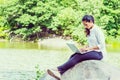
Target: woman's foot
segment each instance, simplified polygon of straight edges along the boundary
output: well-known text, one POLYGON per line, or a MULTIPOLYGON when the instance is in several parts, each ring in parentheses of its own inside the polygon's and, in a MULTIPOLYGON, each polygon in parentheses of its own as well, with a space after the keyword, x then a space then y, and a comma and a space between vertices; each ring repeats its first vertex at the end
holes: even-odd
POLYGON ((48 69, 47 72, 49 75, 57 79, 58 80, 60 80, 61 75, 60 74, 58 70, 56 70, 48 69))

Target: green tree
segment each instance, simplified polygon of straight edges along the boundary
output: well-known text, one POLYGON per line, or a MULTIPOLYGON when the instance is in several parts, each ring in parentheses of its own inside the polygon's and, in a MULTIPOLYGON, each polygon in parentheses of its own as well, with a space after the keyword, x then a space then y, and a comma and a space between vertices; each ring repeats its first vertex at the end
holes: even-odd
POLYGON ((57 31, 55 32, 61 33, 61 34, 66 36, 70 36, 74 39, 83 44, 84 44, 84 43, 86 40, 83 28, 83 25, 81 24, 81 20, 84 15, 86 14, 90 14, 94 16, 96 20, 96 23, 99 23, 99 20, 98 22, 100 15, 100 9, 101 9, 103 5, 101 1, 95 0, 96 1, 88 0, 89 1, 81 0, 74 0, 66 1, 68 0, 64 0, 60 1, 61 6, 63 7, 62 10, 59 11, 57 15, 58 16, 53 17, 53 20, 50 27, 51 28, 55 30, 57 31), (99 5, 101 6, 98 6, 99 5))
POLYGON ((105 25, 104 29, 106 30, 107 34, 107 35, 116 37, 119 36, 120 36, 120 1, 118 0, 108 0, 110 1, 104 0, 103 2, 104 6, 102 7, 101 14, 102 17, 101 20, 102 21, 104 22, 104 27, 105 25))
POLYGON ((0 5, 0 11, 1 17, 0 21, 0 26, 8 26, 8 30, 16 35, 18 35, 22 36, 23 39, 27 39, 27 40, 32 38, 35 37, 34 39, 39 38, 41 33, 44 32, 48 32, 49 34, 52 30, 52 33, 57 35, 64 36, 69 36, 75 40, 76 40, 81 43, 83 43, 86 41, 84 33, 83 26, 81 23, 81 18, 86 14, 90 14, 94 16, 95 18, 95 23, 99 25, 102 29, 106 30, 106 34, 107 34, 111 36, 115 36, 116 37, 120 35, 120 23, 119 25, 120 17, 120 1, 118 0, 108 0, 110 1, 102 0, 78 0, 35 0, 9 0, 11 1, 4 0, 7 2, 4 4, 0 5))
MULTIPOLYGON (((52 16, 55 16, 58 9, 56 9, 57 7, 57 3, 54 2, 56 1, 50 1, 50 2, 46 0, 47 1, 31 0, 19 0, 17 1, 12 3, 7 5, 7 6, 4 7, 5 9, 3 13, 6 15, 4 15, 7 20, 7 21, 11 27, 11 31, 12 31, 16 34, 22 35, 24 39, 25 38, 29 38, 31 35, 36 34, 40 32, 42 28, 43 27, 47 28, 50 24, 51 22, 52 16)), ((7 23, 6 25, 8 25, 7 23)))

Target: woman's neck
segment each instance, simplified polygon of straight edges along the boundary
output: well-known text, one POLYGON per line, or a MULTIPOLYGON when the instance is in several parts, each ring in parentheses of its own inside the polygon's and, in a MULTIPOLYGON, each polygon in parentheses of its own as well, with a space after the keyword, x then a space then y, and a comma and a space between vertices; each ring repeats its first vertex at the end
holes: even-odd
POLYGON ((94 23, 89 29, 89 30, 93 28, 94 27, 94 23))

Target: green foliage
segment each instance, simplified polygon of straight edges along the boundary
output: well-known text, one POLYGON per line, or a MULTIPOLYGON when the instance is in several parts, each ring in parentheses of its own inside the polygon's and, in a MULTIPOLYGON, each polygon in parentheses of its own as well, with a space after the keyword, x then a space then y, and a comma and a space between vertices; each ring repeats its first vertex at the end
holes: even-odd
POLYGON ((10 33, 8 33, 10 28, 8 26, 4 26, 4 24, 6 21, 1 15, 0 18, 0 38, 1 38, 5 39, 3 38, 7 39, 9 34, 10 33))
POLYGON ((102 7, 101 14, 104 18, 103 20, 106 20, 105 28, 104 28, 107 32, 107 34, 115 37, 120 36, 119 32, 120 34, 119 30, 120 32, 120 23, 119 25, 120 21, 120 1, 118 0, 110 0, 108 1, 104 0, 103 4, 105 5, 102 7))
POLYGON ((36 71, 36 76, 35 80, 41 80, 39 79, 43 76, 44 72, 39 69, 39 65, 37 65, 36 67, 35 65, 36 71))
POLYGON ((100 15, 100 10, 99 10, 102 6, 102 2, 97 0, 94 1, 94 2, 91 0, 86 1, 82 0, 73 0, 69 1, 63 0, 60 2, 62 6, 64 6, 58 13, 54 18, 53 16, 53 20, 50 27, 51 28, 54 30, 56 30, 56 32, 60 33, 62 30, 62 35, 69 36, 70 36, 75 40, 76 40, 81 43, 84 44, 86 40, 85 37, 84 33, 82 32, 85 30, 81 29, 84 27, 79 24, 81 24, 81 20, 83 16, 83 15, 88 14, 94 15, 94 16, 96 20, 97 18, 96 23, 99 23, 99 21, 97 21, 100 15), (99 4, 100 6, 97 5, 99 4))
POLYGON ((24 28, 15 30, 14 33, 17 34, 21 35, 24 40, 27 40, 27 37, 28 39, 30 35, 35 34, 36 34, 36 33, 41 31, 40 27, 34 27, 30 29, 24 28))
POLYGON ((16 19, 16 21, 24 25, 21 26, 29 26, 30 22, 31 23, 35 25, 37 21, 37 17, 36 16, 32 16, 28 14, 23 14, 23 15, 16 19), (25 19, 24 20, 24 18, 25 18, 25 19))
POLYGON ((78 42, 79 42, 84 45, 85 43, 86 45, 86 39, 87 41, 84 31, 84 29, 80 27, 84 27, 81 25, 80 25, 73 31, 72 35, 71 33, 73 39, 78 42))
POLYGON ((51 0, 53 1, 45 0, 9 0, 11 1, 5 0, 6 3, 3 2, 3 0, 1 1, 0 10, 0 16, 1 14, 0 21, 0 26, 10 26, 10 31, 15 33, 17 35, 21 35, 23 39, 27 39, 32 37, 30 36, 36 34, 39 34, 44 31, 43 28, 43 27, 47 29, 47 30, 51 30, 57 34, 63 36, 69 36, 78 41, 79 42, 84 44, 86 40, 83 32, 83 27, 81 24, 81 18, 86 14, 90 14, 94 16, 95 18, 95 23, 99 25, 102 29, 106 30, 106 34, 115 37, 120 36, 120 1, 118 0, 108 0, 110 1, 104 0, 81 0, 51 0))
POLYGON ((7 29, 9 28, 5 27, 0 27, 0 38, 4 38, 2 39, 7 38, 8 38, 8 34, 7 31, 8 33, 7 29))
POLYGON ((6 24, 3 25, 8 25, 9 24, 11 27, 11 31, 15 32, 15 34, 18 34, 22 36, 24 38, 22 39, 29 38, 32 34, 36 34, 40 32, 43 26, 44 27, 48 27, 50 25, 51 21, 51 17, 55 15, 56 15, 56 7, 57 3, 56 5, 55 1, 52 1, 50 2, 46 0, 44 3, 44 1, 32 0, 33 1, 27 0, 18 0, 18 2, 13 2, 15 3, 10 4, 7 6, 5 6, 5 9, 4 14, 6 15, 4 15, 6 19, 7 19, 8 24, 4 23, 6 24), (32 27, 31 25, 32 23, 32 27))
POLYGON ((53 21, 50 27, 48 28, 52 28, 52 29, 57 31, 58 32, 60 31, 58 30, 63 30, 63 32, 64 30, 63 35, 69 35, 70 37, 70 34, 74 31, 75 27, 77 27, 78 24, 79 26, 79 19, 78 21, 79 18, 75 12, 71 7, 67 8, 66 8, 60 11, 57 16, 53 18, 53 21))

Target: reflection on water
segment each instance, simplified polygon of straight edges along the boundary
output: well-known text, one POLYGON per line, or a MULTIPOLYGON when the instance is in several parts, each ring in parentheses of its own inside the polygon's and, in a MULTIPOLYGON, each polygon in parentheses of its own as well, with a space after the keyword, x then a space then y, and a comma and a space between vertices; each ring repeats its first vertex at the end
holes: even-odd
MULTIPOLYGON (((68 47, 64 45, 64 47, 59 47, 56 43, 56 46, 55 47, 50 44, 52 43, 46 44, 48 45, 44 44, 46 45, 43 44, 41 45, 37 43, 31 42, 15 42, 3 41, 1 42, 0 40, 0 48, 3 49, 8 49, 6 48, 11 49, 32 49, 45 50, 43 49, 48 50, 52 50, 50 49, 57 50, 68 50, 68 47)), ((120 42, 112 42, 114 43, 107 44, 107 51, 109 52, 113 52, 111 53, 115 52, 113 53, 119 53, 120 51, 120 42)))
POLYGON ((0 43, 0 48, 3 49, 31 49, 44 50, 68 50, 68 47, 67 46, 61 47, 59 47, 56 43, 56 46, 50 46, 51 43, 47 45, 49 45, 48 47, 45 43, 45 45, 43 44, 41 45, 37 43, 31 42, 11 42, 7 41, 3 41, 1 42, 0 43))
POLYGON ((0 43, 0 48, 6 48, 19 49, 38 49, 39 48, 37 43, 27 42, 11 42, 7 41, 3 41, 1 42, 0 43))

